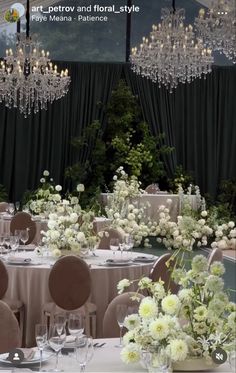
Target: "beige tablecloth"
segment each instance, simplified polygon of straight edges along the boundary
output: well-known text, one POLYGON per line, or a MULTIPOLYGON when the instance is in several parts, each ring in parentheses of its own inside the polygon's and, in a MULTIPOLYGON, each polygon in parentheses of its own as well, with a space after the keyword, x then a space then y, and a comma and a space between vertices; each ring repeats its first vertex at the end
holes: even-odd
MULTIPOLYGON (((93 341, 106 344, 102 347, 94 348, 94 355, 91 360, 87 365, 85 371, 89 373, 90 372, 98 372, 121 373, 129 372, 142 373, 148 371, 142 367, 141 363, 130 364, 126 364, 121 361, 120 354, 121 349, 115 346, 119 343, 118 339, 101 339, 93 341)), ((79 372, 79 364, 73 356, 67 356, 63 355, 59 360, 58 368, 63 370, 65 372, 79 372)), ((42 368, 44 372, 49 372, 50 369, 54 369, 55 365, 55 358, 53 355, 49 360, 44 363, 43 364, 42 368)), ((225 363, 214 370, 209 369, 207 373, 219 372, 223 373, 227 373, 231 372, 229 364, 225 363)), ((9 367, 5 365, 0 364, 1 373, 9 373, 9 371, 1 371, 9 367)), ((29 368, 32 366, 28 365, 27 367, 29 368)))
MULTIPOLYGON (((158 208, 162 205, 169 207, 170 211, 171 221, 177 221, 177 216, 181 213, 180 199, 178 194, 163 194, 159 193, 157 194, 143 194, 133 200, 133 202, 137 201, 137 205, 139 208, 140 206, 150 204, 146 209, 146 215, 147 219, 149 218, 153 221, 159 221, 159 213, 158 208), (171 199, 172 203, 167 205, 167 199, 171 199)), ((112 194, 106 193, 101 194, 102 203, 109 206, 109 196, 112 194)), ((193 209, 196 209, 196 196, 192 195, 193 196, 189 196, 190 202, 193 209)))
MULTIPOLYGON (((36 233, 33 243, 37 243, 40 242, 41 234, 41 230, 47 230, 47 221, 36 221, 36 233)), ((11 219, 9 218, 5 219, 4 217, 1 217, 0 222, 0 235, 5 234, 10 234, 10 227, 11 219)))
MULTIPOLYGON (((34 331, 36 323, 42 322, 42 308, 45 303, 51 301, 51 299, 48 288, 48 279, 51 265, 49 263, 37 264, 41 259, 36 257, 34 253, 23 253, 18 255, 30 256, 35 260, 35 265, 27 265, 23 266, 11 265, 7 265, 7 269, 9 274, 9 286, 6 296, 12 298, 19 298, 25 305, 26 312, 25 319, 25 331, 24 340, 27 347, 35 345, 34 331)), ((87 263, 91 265, 92 286, 91 301, 97 305, 97 336, 102 338, 102 323, 104 314, 107 307, 110 302, 117 294, 117 285, 118 281, 124 278, 137 279, 144 275, 148 275, 151 268, 152 264, 136 264, 125 267, 107 267, 102 265, 106 259, 112 258, 113 253, 108 250, 97 250, 98 257, 93 257, 86 259, 87 263)), ((131 253, 133 258, 141 254, 135 253, 131 253)), ((120 254, 117 252, 116 255, 117 259, 120 254)))

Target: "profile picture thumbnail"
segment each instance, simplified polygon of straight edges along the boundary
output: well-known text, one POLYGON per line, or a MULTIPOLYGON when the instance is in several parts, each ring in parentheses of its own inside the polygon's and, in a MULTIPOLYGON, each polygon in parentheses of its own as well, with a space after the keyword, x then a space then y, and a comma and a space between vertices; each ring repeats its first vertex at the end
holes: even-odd
POLYGON ((15 3, 5 12, 4 19, 9 23, 13 23, 18 22, 21 17, 25 14, 25 10, 24 6, 20 3, 15 3))

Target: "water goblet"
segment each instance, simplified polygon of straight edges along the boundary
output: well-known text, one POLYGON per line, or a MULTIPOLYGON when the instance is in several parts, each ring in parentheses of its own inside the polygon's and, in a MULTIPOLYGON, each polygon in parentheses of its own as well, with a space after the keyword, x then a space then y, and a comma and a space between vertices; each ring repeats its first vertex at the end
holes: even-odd
POLYGON ((35 329, 35 336, 37 345, 40 352, 40 372, 42 367, 42 362, 43 350, 44 348, 47 344, 47 326, 42 324, 36 324, 35 329))
POLYGON ((115 252, 118 251, 119 247, 119 239, 117 238, 111 238, 110 241, 110 248, 113 253, 113 257, 115 256, 115 252))
POLYGON ((77 344, 79 337, 80 339, 83 335, 84 329, 84 316, 83 316, 79 314, 70 314, 68 320, 68 330, 70 334, 71 335, 75 337, 75 344, 77 344))
POLYGON ((90 361, 93 355, 93 343, 91 340, 91 338, 86 337, 88 336, 85 336, 81 337, 78 344, 77 343, 76 354, 76 360, 79 362, 80 366, 80 372, 84 372, 87 362, 90 361))
POLYGON ((118 347, 123 347, 122 340, 122 335, 124 324, 125 317, 127 316, 127 312, 128 308, 127 305, 123 304, 118 304, 116 307, 116 317, 120 330, 120 338, 119 345, 115 346, 118 347))
POLYGON ((10 236, 10 244, 12 252, 15 254, 16 251, 19 246, 19 237, 14 235, 12 236, 10 236))
POLYGON ((64 325, 60 334, 58 333, 58 329, 56 325, 51 325, 49 329, 49 334, 48 341, 49 345, 56 353, 56 362, 55 367, 53 371, 56 372, 62 371, 58 369, 58 357, 59 353, 64 346, 66 341, 66 334, 65 327, 64 325))
POLYGON ((25 248, 26 243, 29 239, 29 229, 27 228, 28 229, 20 230, 20 235, 19 237, 22 242, 24 246, 24 250, 25 248))
POLYGON ((56 314, 55 317, 55 326, 56 324, 58 334, 61 335, 63 330, 63 327, 65 327, 66 321, 66 316, 63 314, 56 314))

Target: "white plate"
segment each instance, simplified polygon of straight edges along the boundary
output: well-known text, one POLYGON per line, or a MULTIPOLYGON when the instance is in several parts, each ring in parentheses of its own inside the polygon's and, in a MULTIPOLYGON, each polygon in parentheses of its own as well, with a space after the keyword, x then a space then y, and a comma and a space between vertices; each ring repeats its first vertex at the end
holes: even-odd
MULTIPOLYGON (((40 362, 40 356, 39 351, 36 351, 34 356, 31 360, 25 361, 24 361, 19 365, 20 364, 15 364, 8 360, 7 359, 9 355, 9 353, 0 354, 0 362, 8 365, 20 367, 24 365, 30 365, 39 364, 40 362)), ((54 353, 46 351, 43 351, 42 363, 50 359, 54 354, 54 353)))
POLYGON ((141 256, 134 258, 133 261, 134 262, 146 263, 150 263, 154 262, 157 258, 158 257, 148 257, 141 256))
POLYGON ((23 261, 23 260, 19 258, 19 260, 16 259, 12 260, 8 259, 10 260, 7 259, 6 262, 7 264, 14 265, 30 265, 34 264, 31 259, 28 261, 23 261))
POLYGON ((133 264, 133 262, 129 260, 130 261, 126 260, 128 261, 120 261, 116 260, 118 261, 108 261, 104 262, 105 267, 106 266, 110 266, 114 267, 119 266, 129 266, 133 264))

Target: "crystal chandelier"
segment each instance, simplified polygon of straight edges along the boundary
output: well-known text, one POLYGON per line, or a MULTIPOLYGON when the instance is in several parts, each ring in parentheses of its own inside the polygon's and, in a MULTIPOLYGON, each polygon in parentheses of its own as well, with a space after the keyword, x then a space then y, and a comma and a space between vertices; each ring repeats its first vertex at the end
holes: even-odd
MULTIPOLYGON (((56 65, 53 65, 49 58, 49 52, 45 52, 44 50, 40 50, 38 40, 33 36, 29 37, 29 14, 28 12, 26 34, 27 35, 17 34, 16 49, 14 53, 12 49, 6 50, 6 55, 0 65, 0 102, 5 102, 5 106, 9 108, 19 108, 19 111, 26 117, 31 114, 32 110, 35 114, 41 109, 47 109, 48 104, 65 96, 69 89, 70 79, 68 75, 68 70, 58 72, 56 65)), ((29 11, 29 3, 28 8, 29 11)))
POLYGON ((210 49, 204 47, 202 39, 196 39, 191 25, 185 27, 183 22, 185 18, 185 14, 184 9, 175 9, 175 0, 172 4, 172 9, 164 8, 161 12, 161 22, 158 26, 152 25, 152 31, 149 39, 144 37, 142 43, 139 48, 133 48, 131 58, 131 67, 134 72, 144 77, 150 78, 153 82, 158 82, 160 87, 162 84, 172 92, 177 86, 179 82, 184 83, 189 83, 196 78, 211 72, 211 66, 213 59, 210 49))
POLYGON ((200 8, 199 15, 195 20, 195 26, 199 36, 203 39, 206 46, 221 53, 224 53, 228 59, 232 60, 233 63, 236 63, 236 5, 235 0, 214 0, 211 4, 211 8, 206 11, 200 8))

